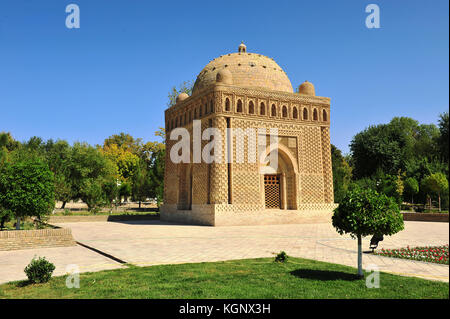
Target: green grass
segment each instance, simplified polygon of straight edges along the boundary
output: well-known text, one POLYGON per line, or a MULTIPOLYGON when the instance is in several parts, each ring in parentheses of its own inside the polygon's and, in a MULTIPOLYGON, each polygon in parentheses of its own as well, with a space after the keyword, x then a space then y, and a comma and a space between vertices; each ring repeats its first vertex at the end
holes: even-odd
POLYGON ((29 285, 25 282, 16 282, 0 285, 0 298, 199 298, 307 298, 311 299, 322 298, 449 298, 449 284, 409 277, 405 277, 384 273, 380 273, 380 288, 367 288, 364 281, 355 277, 356 269, 345 266, 304 259, 290 257, 287 263, 275 263, 272 258, 251 259, 221 262, 153 266, 149 267, 138 267, 130 265, 128 268, 90 273, 81 273, 80 278, 80 288, 66 289, 64 276, 52 278, 48 283, 29 285))
MULTIPOLYGON (((54 228, 44 223, 37 223, 33 222, 30 218, 25 219, 27 220, 21 222, 20 225, 20 230, 28 230, 45 229, 54 228)), ((5 223, 4 228, 0 229, 0 231, 4 231, 7 230, 12 231, 16 230, 15 226, 16 220, 12 220, 5 223)))

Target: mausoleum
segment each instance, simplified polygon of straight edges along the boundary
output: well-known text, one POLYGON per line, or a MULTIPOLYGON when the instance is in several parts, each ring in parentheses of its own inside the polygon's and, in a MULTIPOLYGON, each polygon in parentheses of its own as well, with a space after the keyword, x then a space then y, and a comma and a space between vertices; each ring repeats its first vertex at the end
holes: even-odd
MULTIPOLYGON (((161 208, 161 220, 182 223, 219 226, 224 225, 249 225, 318 222, 330 222, 334 207, 332 170, 330 148, 330 98, 317 96, 314 84, 305 80, 295 93, 286 72, 271 58, 257 53, 249 53, 243 42, 236 52, 223 55, 210 61, 197 76, 191 95, 181 93, 178 97, 176 103, 165 111, 166 151, 164 186, 164 203, 161 208), (202 133, 208 128, 215 128, 221 133, 216 145, 221 161, 208 162, 203 159, 195 161, 194 120, 202 133), (171 158, 171 149, 179 142, 179 138, 171 140, 170 135, 178 128, 185 128, 191 136, 189 144, 190 152, 188 161, 176 163, 171 158), (250 161, 250 155, 255 147, 250 141, 252 130, 256 132, 257 138, 264 141, 263 156, 256 156, 256 161, 250 161), (262 158, 267 158, 274 153, 278 161, 276 167, 267 164, 262 158), (274 128, 277 132, 276 136, 271 136, 274 128), (236 160, 243 157, 244 161, 236 160)), ((200 139, 197 145, 203 150, 215 137, 200 139)))

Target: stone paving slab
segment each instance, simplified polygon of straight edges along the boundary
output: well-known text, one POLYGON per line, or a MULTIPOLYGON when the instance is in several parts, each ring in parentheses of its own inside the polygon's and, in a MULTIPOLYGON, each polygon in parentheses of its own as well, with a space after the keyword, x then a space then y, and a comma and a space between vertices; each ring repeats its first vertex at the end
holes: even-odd
MULTIPOLYGON (((75 239, 127 262, 142 266, 164 264, 218 261, 236 259, 264 257, 272 257, 282 249, 290 255, 356 267, 357 258, 357 242, 348 236, 340 236, 329 223, 250 226, 230 226, 216 227, 180 225, 156 221, 64 223, 64 227, 71 228, 75 239)), ((388 236, 379 244, 379 248, 399 248, 408 246, 444 245, 449 243, 449 223, 405 222, 405 230, 393 236, 388 236)), ((370 264, 375 265, 382 271, 398 274, 448 282, 449 276, 449 266, 443 265, 363 254, 363 267, 367 268, 370 264)), ((363 239, 363 250, 368 250, 370 237, 363 239)))

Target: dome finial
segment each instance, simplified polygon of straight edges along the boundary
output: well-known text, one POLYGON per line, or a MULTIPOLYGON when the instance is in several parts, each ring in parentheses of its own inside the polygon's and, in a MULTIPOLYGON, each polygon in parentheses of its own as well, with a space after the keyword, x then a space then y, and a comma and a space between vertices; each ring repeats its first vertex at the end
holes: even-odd
POLYGON ((241 53, 241 52, 244 53, 246 52, 246 46, 242 40, 241 43, 238 48, 238 52, 241 53))

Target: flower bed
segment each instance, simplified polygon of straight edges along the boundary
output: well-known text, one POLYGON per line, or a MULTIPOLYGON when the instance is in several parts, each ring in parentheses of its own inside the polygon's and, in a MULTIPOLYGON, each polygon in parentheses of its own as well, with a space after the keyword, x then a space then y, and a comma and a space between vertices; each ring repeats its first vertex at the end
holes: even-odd
POLYGON ((389 257, 408 259, 415 260, 437 263, 442 264, 449 264, 449 245, 443 245, 439 246, 418 247, 410 248, 411 247, 396 249, 382 249, 374 252, 374 254, 389 257))

